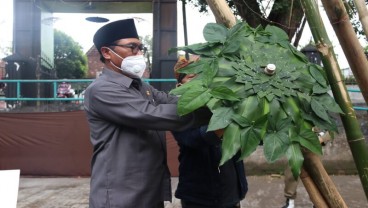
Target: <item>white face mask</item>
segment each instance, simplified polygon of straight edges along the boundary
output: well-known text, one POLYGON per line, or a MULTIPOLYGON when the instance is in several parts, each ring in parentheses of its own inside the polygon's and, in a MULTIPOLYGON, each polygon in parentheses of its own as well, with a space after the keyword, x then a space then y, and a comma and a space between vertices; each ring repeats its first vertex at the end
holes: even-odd
POLYGON ((116 55, 123 60, 120 68, 118 67, 110 61, 111 64, 117 68, 118 68, 124 72, 128 72, 126 73, 139 77, 137 78, 141 78, 143 75, 146 68, 146 63, 143 55, 129 56, 125 58, 123 58, 112 50, 109 51, 113 52, 116 55))
POLYGON ((123 60, 121 64, 121 70, 123 71, 127 71, 131 73, 132 73, 140 78, 142 77, 146 68, 146 63, 144 58, 143 55, 138 55, 134 56, 129 56, 124 59, 123 60))

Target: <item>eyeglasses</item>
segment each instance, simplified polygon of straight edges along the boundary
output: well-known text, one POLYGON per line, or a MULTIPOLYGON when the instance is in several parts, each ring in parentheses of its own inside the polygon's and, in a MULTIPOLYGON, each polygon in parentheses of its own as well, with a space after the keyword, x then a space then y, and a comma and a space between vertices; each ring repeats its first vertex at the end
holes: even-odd
POLYGON ((145 47, 144 46, 143 44, 134 43, 131 43, 127 44, 122 44, 124 45, 117 44, 113 44, 110 46, 117 46, 126 48, 130 48, 133 54, 137 54, 139 50, 140 51, 143 51, 145 47))

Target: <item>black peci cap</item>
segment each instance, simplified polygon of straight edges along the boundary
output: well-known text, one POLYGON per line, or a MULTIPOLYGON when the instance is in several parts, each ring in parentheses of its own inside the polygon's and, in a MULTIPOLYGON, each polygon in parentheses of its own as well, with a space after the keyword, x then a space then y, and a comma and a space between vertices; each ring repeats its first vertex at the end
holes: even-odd
POLYGON ((114 42, 115 41, 120 39, 131 38, 135 38, 139 39, 139 37, 135 26, 134 19, 123 19, 125 20, 120 20, 113 22, 107 24, 98 29, 93 38, 93 41, 95 46, 100 53, 101 46, 108 46, 114 42))

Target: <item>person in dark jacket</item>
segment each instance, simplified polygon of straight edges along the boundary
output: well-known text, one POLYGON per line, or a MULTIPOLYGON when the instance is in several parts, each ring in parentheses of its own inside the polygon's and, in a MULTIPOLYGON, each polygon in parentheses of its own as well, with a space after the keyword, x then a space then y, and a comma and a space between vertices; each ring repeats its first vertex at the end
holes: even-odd
MULTIPOLYGON (((207 132, 207 126, 202 126, 198 128, 193 128, 183 131, 174 131, 172 132, 180 148, 179 161, 179 182, 175 193, 175 197, 181 199, 182 208, 233 208, 240 207, 240 202, 245 196, 248 190, 243 161, 239 159, 240 153, 237 154, 223 165, 219 167, 221 156, 221 137, 224 131, 220 130, 213 132, 207 132)), ((184 58, 179 58, 178 62, 175 66, 175 75, 179 86, 189 81, 196 76, 193 74, 189 74, 177 73, 177 70, 187 65, 199 57, 193 57, 188 61, 184 58)))
MULTIPOLYGON (((85 92, 84 106, 90 129, 90 138, 93 149, 89 204, 89 208, 164 208, 164 201, 171 201, 171 189, 170 174, 167 165, 165 131, 177 129, 184 130, 198 124, 203 125, 201 117, 206 112, 200 112, 181 117, 177 113, 177 97, 157 90, 140 79, 146 67, 142 51, 143 47, 137 33, 133 18, 109 23, 101 27, 95 34, 93 40, 104 66, 102 74, 92 83, 88 86, 85 92)), ((208 120, 210 116, 204 116, 203 121, 208 120)))

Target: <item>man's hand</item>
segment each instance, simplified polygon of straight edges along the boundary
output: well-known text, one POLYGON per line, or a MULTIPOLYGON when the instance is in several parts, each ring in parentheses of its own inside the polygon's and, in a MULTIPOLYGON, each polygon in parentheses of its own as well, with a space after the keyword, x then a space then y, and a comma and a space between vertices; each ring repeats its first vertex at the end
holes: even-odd
POLYGON ((222 137, 224 133, 224 129, 217 129, 219 130, 215 130, 214 132, 220 139, 222 137))
POLYGON ((329 133, 330 132, 320 132, 319 134, 318 132, 318 137, 320 142, 322 145, 322 146, 326 145, 330 140, 331 142, 331 137, 329 133))

